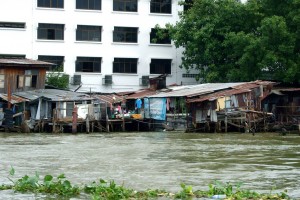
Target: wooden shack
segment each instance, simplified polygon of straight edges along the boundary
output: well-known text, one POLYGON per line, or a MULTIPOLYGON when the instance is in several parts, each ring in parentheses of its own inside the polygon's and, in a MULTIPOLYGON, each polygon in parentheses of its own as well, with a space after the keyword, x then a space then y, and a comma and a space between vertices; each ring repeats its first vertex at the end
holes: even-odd
POLYGON ((300 88, 282 88, 278 89, 273 89, 270 94, 263 99, 262 104, 263 108, 267 111, 273 113, 274 119, 273 117, 274 120, 272 124, 270 124, 271 128, 275 131, 281 131, 281 129, 289 130, 290 131, 295 130, 300 132, 300 88))
POLYGON ((22 122, 22 119, 20 119, 21 114, 24 109, 25 104, 24 104, 26 100, 12 95, 12 93, 16 92, 20 92, 33 90, 38 89, 45 89, 46 70, 53 64, 51 63, 28 59, 22 58, 0 58, 0 93, 2 100, 0 103, 0 116, 1 126, 7 129, 12 129, 14 125, 22 122), (2 125, 2 120, 4 122, 2 125))
POLYGON ((101 117, 99 104, 95 98, 90 97, 90 95, 63 90, 53 89, 39 89, 41 90, 36 90, 21 92, 14 93, 14 96, 17 96, 23 99, 27 99, 26 104, 23 111, 24 115, 24 121, 28 124, 30 128, 36 131, 41 132, 45 131, 48 132, 72 132, 72 127, 75 120, 76 122, 76 129, 79 128, 81 133, 84 131, 89 132, 94 130, 94 126, 98 121, 101 117), (75 118, 74 117, 74 112, 76 112, 75 118), (76 108, 76 111, 73 109, 76 108))
POLYGON ((16 92, 27 91, 37 89, 45 89, 46 71, 53 64, 51 63, 28 59, 0 59, 0 93, 4 93, 7 94, 16 92))

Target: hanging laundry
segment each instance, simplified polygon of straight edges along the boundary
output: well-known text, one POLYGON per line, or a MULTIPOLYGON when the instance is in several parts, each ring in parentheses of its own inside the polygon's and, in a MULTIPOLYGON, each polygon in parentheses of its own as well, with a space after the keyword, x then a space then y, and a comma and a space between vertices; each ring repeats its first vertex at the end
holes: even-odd
POLYGON ((135 103, 135 107, 138 109, 140 109, 142 105, 142 100, 138 98, 135 103))
POLYGON ((171 102, 170 98, 167 98, 167 99, 166 103, 167 101, 166 106, 167 111, 171 110, 170 109, 170 100, 171 102))

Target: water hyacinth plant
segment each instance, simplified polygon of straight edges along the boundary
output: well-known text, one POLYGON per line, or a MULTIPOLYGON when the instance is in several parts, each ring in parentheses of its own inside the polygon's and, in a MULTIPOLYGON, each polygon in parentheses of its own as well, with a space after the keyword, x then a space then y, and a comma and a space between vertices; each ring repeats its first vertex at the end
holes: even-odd
MULTIPOLYGON (((15 181, 13 181, 10 177, 9 179, 14 184, 9 188, 12 189, 18 192, 31 192, 35 193, 52 194, 64 196, 75 196, 79 194, 80 194, 80 188, 76 186, 72 186, 70 182, 71 181, 66 180, 66 178, 63 173, 55 178, 51 175, 45 175, 42 181, 41 182, 40 177, 38 173, 36 171, 35 175, 31 176, 26 175, 19 179, 15 181)), ((10 175, 13 176, 15 173, 13 166, 10 171, 10 175)))
POLYGON ((93 200, 113 200, 126 199, 130 200, 151 199, 190 199, 215 198, 233 200, 244 200, 248 199, 267 200, 277 200, 290 199, 286 192, 287 191, 277 194, 272 194, 272 190, 269 194, 260 194, 254 191, 246 190, 241 188, 242 184, 240 183, 235 184, 227 183, 223 183, 219 181, 209 184, 208 190, 206 191, 199 190, 193 191, 193 187, 182 183, 181 186, 181 191, 174 193, 159 189, 150 189, 143 191, 138 191, 124 187, 124 185, 118 185, 113 181, 106 181, 102 179, 95 181, 90 184, 86 184, 82 187, 72 185, 70 181, 62 174, 56 177, 49 175, 45 175, 41 181, 39 174, 35 172, 35 175, 31 176, 26 175, 21 178, 14 181, 12 177, 15 173, 13 166, 10 171, 10 175, 9 179, 12 183, 12 185, 1 185, 0 190, 12 190, 16 192, 52 195, 60 199, 68 199, 72 197, 78 197, 82 193, 86 194, 93 200))

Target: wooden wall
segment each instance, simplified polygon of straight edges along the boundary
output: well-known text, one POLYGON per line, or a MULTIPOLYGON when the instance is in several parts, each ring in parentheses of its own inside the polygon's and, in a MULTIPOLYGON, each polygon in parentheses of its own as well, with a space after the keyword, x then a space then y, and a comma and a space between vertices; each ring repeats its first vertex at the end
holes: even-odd
POLYGON ((25 91, 37 89, 43 89, 45 88, 46 68, 28 67, 14 67, 8 66, 10 67, 5 67, 1 66, 0 69, 0 74, 4 74, 5 78, 4 89, 0 88, 0 92, 3 93, 8 93, 8 89, 10 89, 11 93, 25 91), (37 75, 36 73, 37 77, 36 87, 25 87, 25 70, 34 70, 38 72, 37 75), (22 76, 23 74, 24 78, 23 87, 17 88, 18 76, 22 76))

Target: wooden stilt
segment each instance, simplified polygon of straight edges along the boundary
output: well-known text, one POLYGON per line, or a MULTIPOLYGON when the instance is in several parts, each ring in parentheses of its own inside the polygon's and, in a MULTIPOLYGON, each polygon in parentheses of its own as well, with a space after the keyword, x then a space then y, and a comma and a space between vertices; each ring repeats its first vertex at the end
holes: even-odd
POLYGON ((55 133, 56 133, 56 116, 57 112, 56 114, 56 109, 53 109, 53 113, 52 124, 53 124, 52 128, 52 132, 55 133))
POLYGON ((46 121, 42 120, 42 124, 41 131, 44 132, 45 132, 44 128, 45 124, 45 122, 46 121))
POLYGON ((125 120, 124 115, 123 113, 122 126, 122 131, 125 132, 125 120))
POLYGON ((228 125, 227 111, 225 108, 225 133, 227 133, 228 125))
POLYGON ((72 133, 75 134, 77 133, 77 124, 78 112, 78 108, 76 105, 73 109, 72 116, 72 133))
POLYGON ((89 116, 87 113, 86 120, 86 133, 90 133, 90 127, 89 116))
POLYGON ((214 122, 214 133, 218 132, 217 131, 217 122, 214 122))
POLYGON ((110 132, 109 123, 108 119, 107 121, 106 119, 106 126, 107 132, 110 132))
POLYGON ((264 131, 265 133, 267 129, 266 124, 266 113, 264 109, 263 114, 264 127, 264 131))

